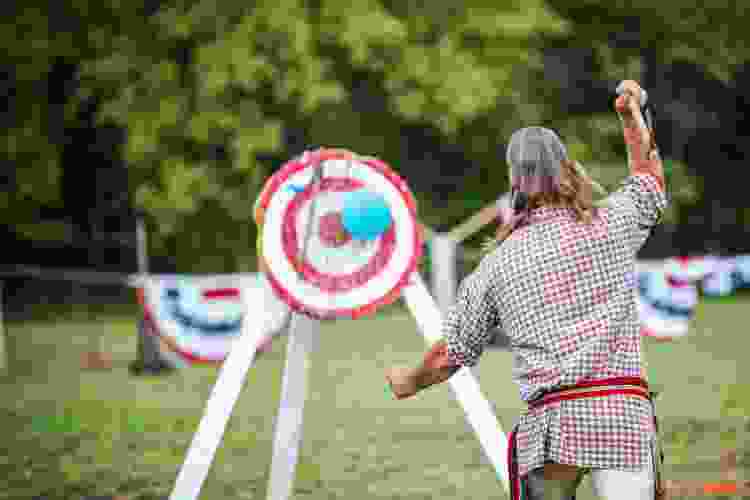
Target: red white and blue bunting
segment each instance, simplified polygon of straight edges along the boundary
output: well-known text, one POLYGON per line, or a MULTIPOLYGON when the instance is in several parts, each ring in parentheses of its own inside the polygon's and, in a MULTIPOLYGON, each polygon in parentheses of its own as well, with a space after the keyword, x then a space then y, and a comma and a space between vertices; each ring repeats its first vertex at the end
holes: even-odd
POLYGON ((266 324, 269 332, 275 332, 282 328, 288 308, 282 301, 275 300, 268 282, 262 274, 228 274, 224 275, 202 276, 179 275, 173 276, 154 276, 143 281, 139 293, 148 333, 159 336, 162 353, 167 360, 178 366, 188 363, 219 363, 225 359, 233 342, 241 333, 243 321, 247 318, 259 325, 266 324), (270 298, 271 309, 245 311, 245 304, 253 304, 252 296, 265 293, 270 298))
POLYGON ((639 314, 642 322, 642 334, 647 337, 662 339, 674 339, 688 335, 690 321, 693 317, 700 298, 726 297, 742 289, 750 289, 750 256, 722 257, 701 256, 697 257, 678 257, 659 262, 639 266, 638 281, 639 314))
MULTIPOLYGON (((159 337, 164 357, 177 366, 194 363, 219 363, 226 358, 232 342, 239 334, 244 317, 242 293, 251 298, 253 294, 264 293, 271 297, 272 311, 250 311, 246 314, 267 316, 273 324, 270 331, 281 330, 288 308, 287 304, 276 298, 273 289, 262 274, 228 274, 212 276, 177 275, 173 276, 154 276, 147 279, 139 290, 145 318, 149 332, 159 337)), ((661 339, 675 339, 688 335, 690 322, 701 298, 727 297, 742 289, 750 289, 750 256, 723 257, 707 257, 677 258, 640 264, 638 272, 638 299, 643 335, 661 339)))

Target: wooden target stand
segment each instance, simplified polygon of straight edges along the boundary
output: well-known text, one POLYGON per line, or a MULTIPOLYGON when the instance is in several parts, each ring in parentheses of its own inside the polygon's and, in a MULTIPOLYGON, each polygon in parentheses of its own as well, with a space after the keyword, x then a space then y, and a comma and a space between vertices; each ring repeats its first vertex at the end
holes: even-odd
MULTIPOLYGON (((257 324, 247 321, 240 336, 223 364, 173 489, 170 500, 197 500, 206 478, 249 369, 253 362, 258 341, 269 332, 262 318, 257 324)), ((267 499, 272 500, 285 500, 291 497, 302 434, 304 405, 308 391, 308 374, 311 354, 317 345, 320 321, 289 311, 289 338, 276 427, 267 499)), ((486 456, 495 469, 499 480, 508 488, 507 441, 490 404, 482 392, 476 379, 468 368, 463 368, 448 380, 453 392, 466 414, 467 420, 477 435, 486 456)), ((411 284, 403 289, 402 298, 417 322, 419 329, 429 344, 440 339, 442 317, 433 299, 419 275, 415 273, 411 284)), ((252 303, 253 310, 262 310, 263 304, 252 303)))
MULTIPOLYGON (((256 348, 261 338, 269 333, 275 320, 269 316, 246 314, 241 333, 233 345, 221 368, 198 427, 177 477, 170 500, 197 500, 220 444, 230 416, 256 354, 256 348)), ((321 321, 314 316, 298 313, 299 308, 290 306, 286 320, 289 333, 279 408, 275 425, 275 434, 267 494, 267 500, 287 500, 292 496, 302 434, 304 405, 307 397, 311 355, 317 347, 321 321)), ((466 419, 476 434, 487 459, 493 465, 497 476, 508 491, 507 439, 500 426, 492 407, 480 389, 477 379, 468 368, 462 368, 449 379, 451 389, 466 415, 466 419)), ((442 316, 417 270, 413 268, 397 292, 410 311, 427 343, 432 344, 441 338, 442 316)), ((280 189, 286 181, 277 174, 269 180, 259 199, 287 200, 291 204, 295 196, 280 189), (267 194, 268 189, 278 194, 267 194)), ((274 298, 269 291, 249 298, 243 295, 245 310, 264 311, 274 298)), ((378 170, 393 182, 391 202, 399 196, 407 196, 405 185, 385 167, 375 165, 372 170, 378 170)), ((289 171, 292 185, 300 180, 293 177, 305 168, 303 155, 302 160, 294 160, 279 172, 289 171)), ((267 242, 268 227, 279 228, 279 220, 269 222, 267 217, 263 229, 263 237, 267 242)), ((403 208, 396 207, 393 217, 397 220, 406 213, 403 208)), ((416 224, 413 209, 408 216, 412 219, 396 226, 416 224)), ((287 212, 285 202, 273 201, 282 206, 276 213, 287 212)), ((324 176, 316 171, 312 178, 312 184, 324 176)), ((304 230, 305 240, 310 233, 309 219, 304 230)), ((305 242, 301 256, 304 261, 308 246, 305 242)), ((279 250, 272 247, 266 255, 278 254, 279 250)), ((401 201, 395 201, 391 206, 398 205, 401 201)), ((296 227, 296 221, 287 226, 296 227)))

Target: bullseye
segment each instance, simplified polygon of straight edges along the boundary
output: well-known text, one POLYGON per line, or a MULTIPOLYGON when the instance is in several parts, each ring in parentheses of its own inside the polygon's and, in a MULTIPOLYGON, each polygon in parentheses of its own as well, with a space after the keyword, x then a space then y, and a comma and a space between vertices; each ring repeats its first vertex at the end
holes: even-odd
POLYGON ((331 212, 321 216, 319 223, 319 239, 322 244, 330 248, 338 248, 344 246, 352 240, 351 236, 346 230, 343 225, 341 212, 331 212))

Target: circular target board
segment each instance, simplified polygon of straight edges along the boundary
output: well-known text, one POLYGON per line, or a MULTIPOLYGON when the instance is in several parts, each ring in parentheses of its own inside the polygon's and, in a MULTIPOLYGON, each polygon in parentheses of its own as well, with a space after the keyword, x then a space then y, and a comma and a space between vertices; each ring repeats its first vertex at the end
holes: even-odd
POLYGON ((421 230, 416 218, 416 202, 405 182, 385 163, 375 158, 359 156, 346 150, 322 149, 305 153, 286 164, 270 178, 256 203, 255 218, 260 228, 259 251, 268 279, 276 294, 294 310, 317 319, 354 318, 373 313, 378 307, 395 301, 418 265, 422 247, 421 230), (367 227, 372 221, 377 221, 377 236, 359 237, 357 231, 367 227), (375 211, 363 204, 352 207, 352 203, 372 199, 381 200, 375 211), (390 223, 383 225, 383 207, 390 213, 390 223), (374 217, 368 219, 368 209, 374 217))

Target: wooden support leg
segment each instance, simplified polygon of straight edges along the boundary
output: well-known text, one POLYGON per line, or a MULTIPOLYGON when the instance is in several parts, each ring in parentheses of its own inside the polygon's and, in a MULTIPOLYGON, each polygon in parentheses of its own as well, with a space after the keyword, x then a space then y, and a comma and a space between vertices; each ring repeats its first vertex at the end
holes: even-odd
POLYGON ((287 500, 292 494, 296 468, 299 458, 299 450, 302 438, 303 412, 307 394, 310 357, 317 343, 319 331, 319 321, 294 313, 290 327, 286 363, 282 384, 282 390, 279 410, 276 422, 275 436, 267 500, 287 500))
MULTIPOLYGON (((457 400, 464 410, 468 421, 477 435, 487 458, 494 467, 498 477, 503 483, 507 492, 509 485, 507 455, 508 445, 507 438, 500 426, 496 416, 489 402, 483 394, 476 379, 470 370, 466 368, 462 368, 448 380, 457 400)), ((426 287, 419 276, 415 274, 413 284, 405 288, 403 292, 405 301, 417 321, 421 331, 428 343, 433 343, 439 339, 441 335, 442 319, 441 315, 426 287)))
MULTIPOLYGON (((256 322, 248 321, 255 316, 247 314, 243 323, 241 336, 235 342, 221 368, 217 380, 207 403, 206 408, 176 481, 170 500, 196 500, 199 496, 202 485, 208 473, 230 417, 234 406, 239 396, 248 371, 253 362, 258 341, 266 334, 267 324, 263 318, 256 322)), ((264 311, 262 301, 266 299, 262 293, 252 298, 257 301, 251 305, 253 309, 264 311)), ((246 301, 245 310, 252 310, 246 301)))

